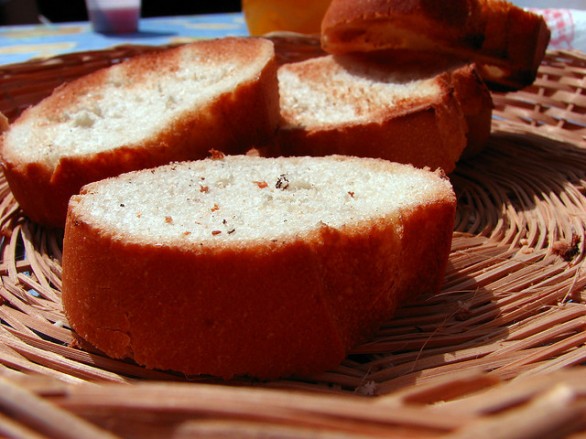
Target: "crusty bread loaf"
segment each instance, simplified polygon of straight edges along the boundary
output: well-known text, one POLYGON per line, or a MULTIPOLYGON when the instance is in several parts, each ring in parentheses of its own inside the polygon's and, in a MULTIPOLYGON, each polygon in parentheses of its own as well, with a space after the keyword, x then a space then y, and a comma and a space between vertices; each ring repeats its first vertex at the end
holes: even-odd
POLYGON ((484 79, 493 89, 520 89, 532 83, 546 50, 550 37, 550 32, 544 19, 538 15, 515 6, 505 0, 430 0, 377 0, 371 1, 333 0, 322 22, 322 45, 326 51, 336 54, 390 50, 407 50, 421 52, 443 53, 476 62, 484 79))
POLYGON ((70 202, 63 246, 63 303, 68 321, 80 336, 114 358, 130 357, 149 368, 169 369, 188 374, 208 374, 225 377, 244 375, 267 378, 289 375, 308 375, 335 367, 350 349, 392 315, 398 304, 425 291, 436 292, 441 285, 450 247, 456 200, 449 181, 444 175, 382 160, 335 156, 324 157, 266 158, 247 156, 230 156, 180 163, 130 173, 86 185, 70 202))
POLYGON ((204 158, 211 148, 233 153, 242 152, 252 145, 260 145, 271 139, 278 124, 278 94, 274 48, 269 40, 249 38, 225 38, 216 40, 201 41, 175 48, 138 56, 124 63, 98 71, 59 88, 49 97, 23 113, 12 125, 3 138, 1 150, 3 168, 11 189, 24 212, 33 220, 53 227, 64 227, 68 199, 84 184, 127 171, 149 167, 177 160, 204 158))
POLYGON ((278 153, 285 155, 315 155, 340 154, 382 158, 419 167, 441 168, 448 173, 452 171, 468 143, 470 152, 477 152, 482 148, 490 133, 492 102, 489 92, 471 65, 451 64, 424 65, 418 62, 380 62, 370 58, 355 56, 334 56, 330 55, 280 66, 278 72, 282 122, 278 134, 278 153))

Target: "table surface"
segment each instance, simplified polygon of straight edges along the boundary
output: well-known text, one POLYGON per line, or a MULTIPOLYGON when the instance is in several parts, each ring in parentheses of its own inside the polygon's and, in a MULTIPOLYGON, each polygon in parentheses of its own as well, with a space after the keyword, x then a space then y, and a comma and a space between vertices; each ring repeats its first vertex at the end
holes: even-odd
MULTIPOLYGON (((158 45, 190 41, 197 39, 230 36, 244 36, 249 35, 242 12, 230 13, 148 18, 141 18, 138 33, 115 35, 108 35, 93 32, 88 22, 10 26, 0 26, 0 65, 23 62, 34 58, 47 57, 68 53, 104 49, 123 44, 158 45)), ((577 49, 586 52, 586 11, 573 9, 532 9, 544 16, 552 32, 550 49, 577 49)))
POLYGON ((130 34, 108 35, 93 32, 88 22, 75 22, 56 24, 5 26, 0 27, 0 64, 9 64, 27 61, 34 58, 47 57, 68 53, 103 49, 122 44, 161 45, 199 39, 229 36, 245 36, 249 34, 241 12, 221 14, 144 18, 140 19, 139 32, 130 34))

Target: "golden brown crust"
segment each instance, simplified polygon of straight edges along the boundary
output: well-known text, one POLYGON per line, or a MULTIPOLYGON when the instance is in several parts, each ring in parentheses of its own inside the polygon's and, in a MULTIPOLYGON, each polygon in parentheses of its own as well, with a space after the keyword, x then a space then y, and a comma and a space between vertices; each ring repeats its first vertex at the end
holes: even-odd
POLYGON ((9 121, 7 117, 2 113, 0 111, 0 134, 7 130, 9 127, 9 121))
POLYGON ((466 121, 460 105, 454 93, 451 76, 446 72, 438 76, 436 80, 441 86, 442 91, 433 101, 427 100, 406 105, 389 111, 367 123, 347 123, 331 127, 326 126, 313 128, 294 126, 282 126, 278 133, 277 148, 275 155, 296 156, 320 156, 339 154, 352 156, 380 158, 395 162, 411 164, 420 168, 428 167, 432 169, 440 168, 449 173, 453 171, 466 146, 466 121))
MULTIPOLYGON (((254 80, 244 82, 231 92, 223 94, 198 110, 181 119, 177 119, 156 137, 150 138, 139 145, 121 145, 116 149, 103 152, 62 158, 54 169, 42 163, 14 160, 0 148, 2 159, 1 165, 11 189, 22 209, 32 220, 52 227, 63 228, 70 196, 78 192, 84 184, 124 172, 151 167, 173 161, 204 158, 211 148, 230 153, 240 153, 253 146, 262 146, 272 139, 278 123, 278 91, 276 81, 276 60, 272 59, 254 80)), ((109 72, 105 69, 89 75, 59 89, 44 105, 43 110, 58 116, 71 102, 75 96, 90 90, 98 90, 109 72)), ((147 68, 175 68, 173 60, 180 53, 180 49, 163 52, 165 56, 149 54, 133 58, 130 71, 134 81, 139 81, 147 68)), ((228 43, 229 39, 220 43, 208 42, 211 56, 228 56, 230 49, 223 52, 214 49, 214 44, 228 43)), ((23 120, 30 116, 28 111, 21 116, 23 120)))
MULTIPOLYGON (((69 322, 79 335, 110 356, 118 358, 130 357, 149 368, 169 369, 188 374, 208 374, 229 378, 236 375, 250 375, 263 378, 315 374, 337 366, 352 346, 369 335, 384 321, 391 317, 401 301, 425 292, 436 292, 441 285, 450 247, 456 202, 454 193, 445 189, 430 203, 390 213, 386 216, 337 229, 324 225, 296 238, 278 242, 249 242, 243 245, 203 246, 193 243, 191 247, 132 242, 106 229, 90 225, 76 207, 79 195, 72 198, 66 224, 63 255, 63 304, 69 322)), ((394 166, 381 160, 380 166, 394 166)))
POLYGON ((486 85, 479 75, 479 72, 474 64, 466 64, 452 70, 451 74, 455 95, 461 106, 466 121, 467 129, 467 145, 463 152, 462 157, 467 158, 474 156, 484 149, 487 143, 491 133, 491 129, 493 108, 493 103, 491 95, 486 85))
POLYGON ((440 105, 427 107, 406 115, 392 118, 383 124, 373 123, 362 125, 311 131, 295 128, 279 130, 279 153, 286 156, 299 155, 323 156, 333 154, 342 154, 363 157, 373 157, 401 163, 409 163, 417 167, 441 168, 447 173, 452 172, 465 146, 464 124, 456 121, 464 116, 459 114, 454 115, 455 109, 440 105))
POLYGON ((355 2, 351 0, 333 0, 322 22, 322 45, 326 51, 336 54, 394 49, 434 52, 441 52, 478 63, 484 80, 494 89, 519 89, 532 83, 549 42, 550 32, 543 18, 504 1, 488 0, 460 0, 452 2, 421 0, 380 0, 365 2, 355 2))
POLYGON ((240 251, 224 250, 190 252, 168 247, 158 248, 127 244, 74 219, 67 223, 65 243, 63 302, 69 320, 79 335, 114 358, 133 357, 137 362, 150 368, 177 370, 187 374, 211 374, 228 378, 235 374, 250 374, 254 376, 275 377, 293 371, 305 375, 333 367, 342 359, 345 351, 323 301, 317 265, 307 263, 315 258, 310 243, 296 242, 271 253, 259 246, 240 251), (310 342, 319 333, 319 341, 310 342), (311 365, 306 367, 307 358, 311 358, 311 365))
POLYGON ((400 20, 407 20, 414 26, 420 26, 435 37, 456 40, 468 39, 470 44, 475 44, 475 40, 469 36, 479 32, 481 28, 478 22, 481 18, 479 1, 470 0, 455 0, 448 2, 421 0, 377 0, 364 2, 332 0, 322 22, 322 33, 327 35, 327 43, 337 43, 340 36, 335 33, 329 35, 331 31, 339 26, 348 26, 347 30, 358 28, 352 28, 356 23, 367 22, 373 23, 379 21, 394 20, 394 13, 400 20))

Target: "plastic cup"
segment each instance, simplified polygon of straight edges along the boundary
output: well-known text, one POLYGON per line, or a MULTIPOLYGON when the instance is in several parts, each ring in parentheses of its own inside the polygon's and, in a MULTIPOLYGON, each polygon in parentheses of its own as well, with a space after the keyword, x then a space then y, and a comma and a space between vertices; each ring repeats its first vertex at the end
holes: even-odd
POLYGON ((94 32, 115 34, 124 33, 137 33, 141 7, 141 0, 85 0, 89 18, 94 32))
POLYGON ((331 0, 242 0, 242 8, 250 35, 260 35, 274 31, 287 31, 308 34, 320 34, 321 22, 331 0))

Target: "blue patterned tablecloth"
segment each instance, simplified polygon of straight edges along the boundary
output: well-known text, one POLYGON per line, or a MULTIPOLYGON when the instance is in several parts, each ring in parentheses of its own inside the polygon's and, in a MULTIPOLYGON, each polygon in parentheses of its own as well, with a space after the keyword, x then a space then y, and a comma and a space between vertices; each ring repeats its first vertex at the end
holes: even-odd
MULTIPOLYGON (((88 22, 0 27, 0 64, 7 64, 21 62, 36 58, 90 50, 99 50, 122 44, 160 45, 197 39, 230 36, 247 36, 248 32, 242 13, 200 15, 168 17, 144 18, 140 21, 139 32, 133 34, 115 35, 106 35, 93 32, 88 22)), ((577 49, 586 52, 586 11, 565 9, 533 9, 533 11, 543 15, 552 31, 552 37, 549 49, 577 49)))
POLYGON ((9 26, 0 27, 0 64, 9 64, 27 61, 34 58, 47 57, 68 53, 104 49, 122 44, 161 45, 198 39, 228 36, 246 36, 248 32, 241 13, 230 13, 187 16, 146 18, 141 19, 138 32, 133 34, 109 35, 92 32, 89 22, 78 22, 55 24, 9 26))

